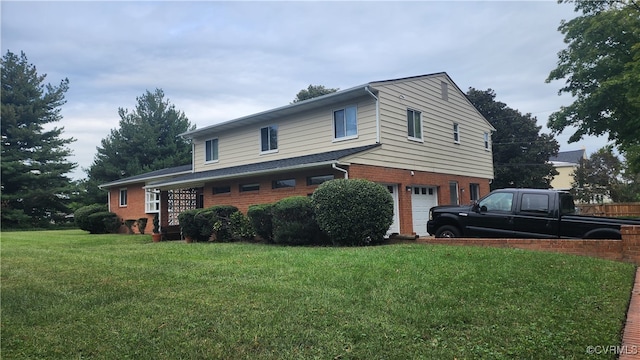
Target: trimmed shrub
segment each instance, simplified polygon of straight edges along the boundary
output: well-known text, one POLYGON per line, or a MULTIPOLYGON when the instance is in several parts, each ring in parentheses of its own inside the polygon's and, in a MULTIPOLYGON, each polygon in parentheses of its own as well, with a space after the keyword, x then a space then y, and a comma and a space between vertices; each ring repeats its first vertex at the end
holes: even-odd
POLYGON ((121 222, 116 213, 105 211, 103 212, 99 212, 93 213, 88 216, 88 221, 90 225, 91 230, 89 231, 94 234, 105 233, 117 233, 120 226, 121 222))
POLYGON ((269 243, 273 243, 273 233, 272 214, 273 204, 262 204, 258 205, 251 205, 247 211, 247 215, 252 225, 255 230, 255 233, 259 236, 265 241, 269 243))
POLYGON ((78 209, 74 212, 74 220, 76 224, 80 229, 94 233, 90 229, 92 228, 92 224, 90 223, 88 218, 90 214, 101 212, 105 212, 109 210, 106 204, 93 204, 91 205, 85 206, 78 209))
POLYGON ((316 219, 319 226, 329 237, 335 245, 365 245, 384 241, 385 235, 393 221, 393 199, 388 190, 382 185, 363 179, 336 179, 322 183, 312 195, 312 202, 316 219))
POLYGON ((196 241, 199 239, 200 230, 196 224, 195 217, 199 210, 200 209, 193 209, 191 210, 186 210, 180 213, 178 217, 179 222, 183 236, 188 237, 196 241))
POLYGON ((220 205, 204 209, 196 209, 183 211, 178 217, 182 232, 185 237, 189 237, 195 241, 209 241, 213 234, 216 241, 228 242, 234 240, 229 227, 232 214, 239 211, 236 206, 224 205, 220 205))
POLYGON ((144 217, 137 219, 137 226, 139 230, 140 234, 145 234, 146 228, 148 222, 148 218, 144 217))
POLYGON ((239 212, 238 208, 234 206, 228 205, 217 205, 204 210, 211 213, 212 226, 212 233, 215 237, 215 240, 221 242, 230 242, 234 240, 231 229, 231 220, 232 214, 239 212))
POLYGON ((295 196, 283 199, 274 204, 272 208, 273 232, 273 239, 275 243, 289 245, 304 245, 319 244, 323 242, 323 235, 315 220, 311 201, 308 197, 302 196, 295 196))
POLYGON ((250 240, 254 238, 255 232, 249 219, 241 211, 237 211, 232 213, 230 217, 229 227, 231 235, 234 240, 250 240))

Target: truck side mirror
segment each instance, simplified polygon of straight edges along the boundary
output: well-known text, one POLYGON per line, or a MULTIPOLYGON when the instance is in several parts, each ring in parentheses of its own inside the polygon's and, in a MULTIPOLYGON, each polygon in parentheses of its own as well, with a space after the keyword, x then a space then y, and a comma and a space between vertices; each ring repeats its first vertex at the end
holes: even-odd
POLYGON ((480 211, 480 207, 478 202, 476 201, 475 200, 472 204, 472 211, 477 212, 479 213, 480 211))

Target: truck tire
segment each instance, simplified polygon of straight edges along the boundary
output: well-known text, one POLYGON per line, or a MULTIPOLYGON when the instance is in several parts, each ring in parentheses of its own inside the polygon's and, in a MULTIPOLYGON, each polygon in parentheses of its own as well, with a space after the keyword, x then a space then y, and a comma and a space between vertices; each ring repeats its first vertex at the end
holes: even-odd
POLYGON ((461 236, 461 232, 460 231, 457 227, 449 225, 445 225, 447 226, 441 226, 436 232, 435 237, 438 238, 457 238, 461 236))

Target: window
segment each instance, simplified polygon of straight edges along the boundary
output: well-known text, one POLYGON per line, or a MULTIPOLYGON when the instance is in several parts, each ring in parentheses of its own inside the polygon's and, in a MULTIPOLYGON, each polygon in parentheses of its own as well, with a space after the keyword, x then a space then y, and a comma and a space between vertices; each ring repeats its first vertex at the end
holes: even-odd
POLYGON ((353 138, 357 136, 357 110, 356 106, 350 106, 343 109, 337 110, 333 112, 334 130, 334 139, 344 139, 353 138))
POLYGON ((460 142, 460 132, 459 125, 458 123, 454 123, 453 126, 453 138, 455 143, 459 144, 460 142))
POLYGON ((146 213, 158 213, 160 210, 160 189, 146 189, 145 194, 145 205, 146 213))
POLYGON ((288 188, 295 187, 296 183, 295 179, 283 179, 281 180, 274 180, 272 183, 272 189, 284 188, 288 188))
POLYGON ((218 161, 218 140, 217 138, 215 139, 211 139, 206 141, 205 144, 205 161, 207 162, 211 162, 218 161))
POLYGON ((441 96, 443 100, 448 101, 448 83, 441 81, 441 96))
POLYGON ((311 186, 314 185, 319 185, 326 181, 332 180, 334 179, 334 175, 321 175, 319 176, 312 176, 307 178, 307 185, 311 186))
POLYGON ((454 205, 458 205, 459 204, 458 195, 458 183, 453 181, 449 183, 450 193, 450 204, 454 205))
POLYGON ((479 199, 480 198, 479 193, 479 184, 475 183, 471 183, 469 186, 470 192, 470 200, 474 201, 479 199))
POLYGON ((489 134, 490 133, 486 132, 484 134, 484 146, 485 150, 489 150, 490 149, 489 144, 489 134))
POLYGON ((119 192, 119 206, 123 207, 126 206, 127 206, 127 188, 121 188, 119 192))
POLYGON ((277 125, 272 125, 270 126, 261 128, 261 152, 270 152, 278 150, 278 141, 277 139, 278 135, 277 125))
POLYGON ((421 112, 409 109, 407 111, 407 119, 408 137, 411 139, 416 139, 422 141, 422 135, 421 112))
POLYGON ((214 195, 219 194, 230 193, 231 191, 230 186, 220 186, 216 187, 213 187, 212 192, 214 195))
POLYGON ((255 184, 241 184, 239 187, 239 191, 241 192, 258 191, 260 188, 260 186, 261 185, 253 183, 255 184))
POLYGON ((547 213, 549 210, 549 196, 546 194, 523 194, 522 199, 521 210, 526 212, 530 212, 547 213))
POLYGON ((513 193, 499 193, 493 193, 483 199, 479 204, 482 211, 503 211, 510 212, 512 208, 513 200, 513 193))

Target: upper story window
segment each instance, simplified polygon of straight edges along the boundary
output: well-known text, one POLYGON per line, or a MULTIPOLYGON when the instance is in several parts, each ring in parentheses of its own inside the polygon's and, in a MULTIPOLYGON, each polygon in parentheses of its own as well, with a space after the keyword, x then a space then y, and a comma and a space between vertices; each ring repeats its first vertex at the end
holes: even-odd
POLYGON ((334 139, 337 140, 353 138, 357 137, 357 110, 356 106, 350 106, 340 110, 336 110, 333 112, 334 134, 334 139))
POLYGON ((410 139, 422 141, 423 140, 422 135, 422 131, 421 112, 411 109, 407 109, 407 120, 408 136, 410 139))
POLYGON ((453 138, 455 143, 459 144, 460 142, 460 128, 458 123, 454 123, 453 126, 453 138))
POLYGON ((158 213, 160 210, 160 190, 156 189, 146 189, 145 196, 145 205, 146 213, 158 213))
POLYGON ((128 198, 127 200, 128 195, 127 192, 127 188, 121 188, 119 192, 119 206, 123 207, 127 206, 128 198))
POLYGON ((205 161, 208 162, 213 162, 218 161, 218 140, 216 137, 215 139, 211 139, 206 141, 205 144, 205 161))
POLYGON ((490 133, 486 132, 484 134, 484 146, 485 150, 489 150, 490 149, 489 134, 490 133))
POLYGON ((278 147, 278 129, 277 125, 273 125, 261 128, 261 152, 270 152, 277 151, 278 147))

